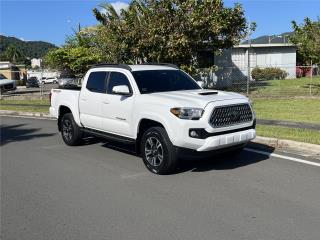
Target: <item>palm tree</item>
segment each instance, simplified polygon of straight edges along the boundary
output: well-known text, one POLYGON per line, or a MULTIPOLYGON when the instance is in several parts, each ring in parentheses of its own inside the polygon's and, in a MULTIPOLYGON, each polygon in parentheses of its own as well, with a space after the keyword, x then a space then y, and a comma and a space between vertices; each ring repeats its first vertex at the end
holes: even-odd
POLYGON ((103 10, 99 10, 96 8, 93 9, 93 13, 97 20, 98 21, 102 24, 104 25, 108 25, 109 22, 113 20, 120 20, 120 16, 116 11, 113 6, 109 3, 104 3, 99 5, 99 7, 103 10))
POLYGON ((15 63, 19 60, 21 59, 22 55, 22 54, 19 50, 15 45, 9 45, 6 50, 5 53, 8 59, 9 60, 14 63, 15 63))

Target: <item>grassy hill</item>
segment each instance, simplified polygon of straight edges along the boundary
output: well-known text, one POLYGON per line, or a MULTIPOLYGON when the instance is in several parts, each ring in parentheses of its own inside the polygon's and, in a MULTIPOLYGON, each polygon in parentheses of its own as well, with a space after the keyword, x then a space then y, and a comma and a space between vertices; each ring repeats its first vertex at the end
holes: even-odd
MULTIPOLYGON (((49 50, 53 48, 58 48, 55 45, 47 42, 39 41, 23 41, 14 37, 9 37, 1 35, 0 36, 0 53, 4 53, 8 46, 13 45, 27 58, 40 58, 44 56, 49 50)), ((2 59, 0 60, 4 60, 6 59, 2 59)))

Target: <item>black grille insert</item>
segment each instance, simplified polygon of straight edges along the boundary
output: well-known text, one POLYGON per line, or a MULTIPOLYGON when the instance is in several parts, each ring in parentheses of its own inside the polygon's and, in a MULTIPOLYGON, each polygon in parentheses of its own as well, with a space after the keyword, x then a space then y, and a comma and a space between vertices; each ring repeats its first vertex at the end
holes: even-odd
POLYGON ((214 109, 210 118, 210 124, 214 127, 225 127, 229 126, 243 123, 252 121, 253 115, 250 107, 249 104, 236 104, 238 105, 221 106, 214 108, 214 109))

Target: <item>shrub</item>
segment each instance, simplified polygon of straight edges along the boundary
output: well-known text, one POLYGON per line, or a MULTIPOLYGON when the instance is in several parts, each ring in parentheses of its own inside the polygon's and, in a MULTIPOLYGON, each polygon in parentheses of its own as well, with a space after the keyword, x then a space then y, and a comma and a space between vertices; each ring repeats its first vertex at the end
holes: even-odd
POLYGON ((25 80, 16 80, 16 86, 25 86, 26 84, 25 80))
POLYGON ((286 71, 282 70, 279 68, 275 68, 271 67, 267 68, 261 68, 257 67, 253 69, 251 73, 252 78, 256 80, 257 81, 269 80, 276 79, 285 79, 288 75, 288 73, 286 71))

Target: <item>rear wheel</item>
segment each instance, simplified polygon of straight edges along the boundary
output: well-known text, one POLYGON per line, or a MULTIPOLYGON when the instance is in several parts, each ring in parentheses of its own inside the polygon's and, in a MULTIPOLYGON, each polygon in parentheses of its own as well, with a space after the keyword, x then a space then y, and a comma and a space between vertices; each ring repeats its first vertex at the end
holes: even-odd
POLYGON ((160 127, 151 127, 145 131, 142 137, 141 142, 141 152, 144 163, 148 170, 156 174, 166 174, 170 173, 175 170, 177 163, 177 157, 176 151, 169 138, 164 128, 160 127))
POLYGON ((71 146, 79 145, 82 139, 82 137, 83 133, 74 120, 72 113, 67 113, 65 114, 64 114, 60 121, 61 133, 63 141, 68 145, 71 146))

